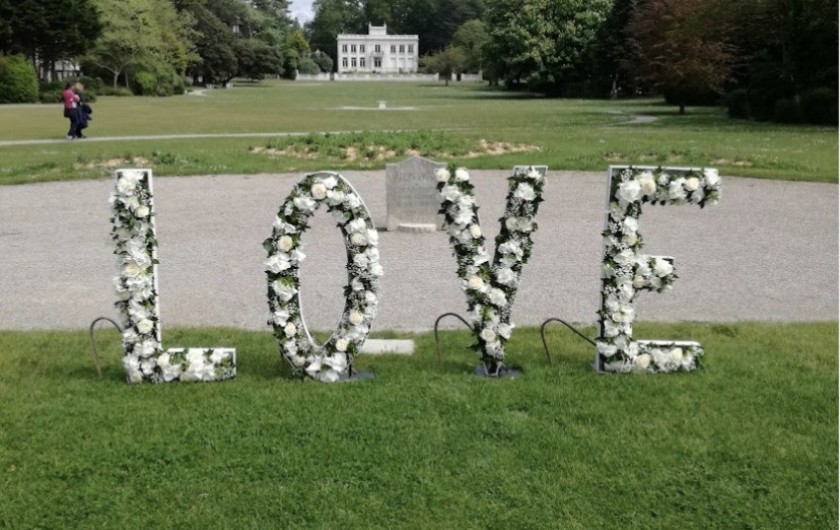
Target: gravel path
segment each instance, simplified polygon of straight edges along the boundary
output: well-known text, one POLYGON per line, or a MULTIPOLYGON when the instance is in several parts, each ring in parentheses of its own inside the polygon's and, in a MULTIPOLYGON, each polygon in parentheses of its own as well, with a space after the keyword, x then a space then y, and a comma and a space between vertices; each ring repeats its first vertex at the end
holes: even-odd
MULTIPOLYGON (((838 185, 725 178, 721 204, 702 210, 696 207, 647 207, 640 223, 648 253, 676 256, 679 278, 670 294, 643 293, 637 304, 638 319, 662 321, 790 321, 837 320, 838 314, 838 185)), ((228 326, 266 330, 267 307, 262 242, 269 234, 277 207, 301 174, 157 178, 155 185, 159 240, 161 308, 164 326, 228 326)), ((0 329, 54 329, 86 327, 96 316, 115 316, 111 279, 116 267, 109 236, 109 180, 0 187, 0 329)), ((513 317, 517 325, 537 325, 550 316, 585 323, 595 322, 599 291, 600 236, 607 186, 606 172, 554 172, 549 173, 532 260, 525 267, 513 317)), ((454 311, 464 314, 465 304, 445 234, 381 233, 380 243, 383 267, 382 304, 374 329, 429 330, 440 313, 454 311)), ((344 255, 341 238, 326 213, 320 211, 305 239, 308 257, 301 270, 306 319, 313 329, 333 329, 343 307, 344 255)), ((506 171, 474 171, 473 176, 489 242, 495 235, 504 204, 506 171)), ((375 219, 385 216, 385 171, 344 173, 364 198, 375 219)))

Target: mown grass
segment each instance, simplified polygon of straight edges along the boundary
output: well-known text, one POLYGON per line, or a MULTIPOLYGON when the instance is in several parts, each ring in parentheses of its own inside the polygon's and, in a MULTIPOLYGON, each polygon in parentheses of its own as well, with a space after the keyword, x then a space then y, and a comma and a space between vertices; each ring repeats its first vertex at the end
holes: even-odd
MULTIPOLYGON (((419 146, 426 155, 478 169, 508 169, 516 164, 541 163, 558 170, 605 170, 609 164, 644 164, 716 166, 726 175, 795 180, 838 182, 838 129, 770 124, 728 119, 722 108, 689 108, 686 116, 654 100, 607 101, 553 100, 493 89, 480 84, 450 85, 391 83, 266 83, 233 89, 208 91, 206 95, 169 98, 125 98, 103 97, 97 101, 89 135, 96 137, 175 134, 240 134, 387 131, 396 138, 419 137, 432 142, 419 146), (481 141, 532 146, 539 151, 481 155, 481 141), (655 123, 628 124, 637 115, 655 116, 655 123), (378 101, 386 101, 388 110, 378 110, 378 101)), ((160 175, 180 175, 379 168, 403 156, 358 156, 352 160, 326 156, 328 140, 318 135, 324 148, 313 157, 275 156, 252 148, 290 141, 303 148, 303 138, 217 138, 167 139, 0 146, 0 184, 101 177, 110 174, 111 166, 146 162, 160 175)), ((0 140, 61 138, 66 125, 57 106, 0 106, 0 140)))
POLYGON ((547 366, 536 329, 517 330, 509 347, 509 360, 524 367, 523 377, 495 382, 470 375, 477 357, 465 350, 470 338, 463 332, 444 333, 445 362, 437 365, 431 334, 415 336, 419 350, 414 357, 362 357, 357 364, 376 373, 372 380, 331 386, 290 380, 282 372, 270 334, 226 329, 167 330, 168 345, 222 345, 238 347, 239 376, 228 383, 128 386, 122 381, 116 333, 102 330, 98 338, 105 366, 103 379, 96 378, 84 332, 0 332, 0 528, 42 528, 501 528, 836 528, 838 524, 838 398, 837 322, 809 324, 639 324, 638 337, 698 338, 707 349, 706 366, 700 373, 668 376, 609 376, 592 373, 590 347, 557 327, 548 330, 556 366, 547 366))

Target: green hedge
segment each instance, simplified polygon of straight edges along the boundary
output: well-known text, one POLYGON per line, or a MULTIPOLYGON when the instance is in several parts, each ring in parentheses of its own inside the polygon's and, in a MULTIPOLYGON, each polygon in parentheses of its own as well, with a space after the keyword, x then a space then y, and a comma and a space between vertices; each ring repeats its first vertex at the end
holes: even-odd
POLYGON ((38 101, 38 79, 33 65, 24 56, 18 55, 11 56, 0 56, 0 103, 33 103, 38 101))

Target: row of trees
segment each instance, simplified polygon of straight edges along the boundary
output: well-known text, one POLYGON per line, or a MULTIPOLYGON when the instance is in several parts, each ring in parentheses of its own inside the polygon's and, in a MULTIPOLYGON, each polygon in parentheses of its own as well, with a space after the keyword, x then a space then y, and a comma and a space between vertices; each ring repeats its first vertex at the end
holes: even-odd
POLYGON ((266 75, 282 75, 293 77, 299 68, 309 71, 332 70, 332 64, 321 55, 310 56, 308 43, 301 28, 288 15, 288 0, 0 0, 0 55, 23 54, 36 66, 40 80, 54 79, 57 67, 63 60, 81 63, 84 72, 108 80, 115 88, 121 80, 127 87, 139 78, 143 80, 154 79, 155 90, 177 83, 185 76, 202 83, 226 83, 236 76, 259 79, 266 75))
POLYGON ((815 91, 830 95, 837 93, 838 35, 836 0, 570 0, 314 0, 315 17, 305 28, 312 46, 335 55, 337 33, 366 33, 367 25, 387 23, 391 33, 418 34, 423 64, 431 71, 445 74, 482 71, 489 80, 514 88, 523 87, 553 95, 602 97, 659 92, 683 110, 687 104, 718 102, 722 93, 741 90, 747 94, 748 114, 763 119, 773 117, 779 100, 798 102, 815 91))

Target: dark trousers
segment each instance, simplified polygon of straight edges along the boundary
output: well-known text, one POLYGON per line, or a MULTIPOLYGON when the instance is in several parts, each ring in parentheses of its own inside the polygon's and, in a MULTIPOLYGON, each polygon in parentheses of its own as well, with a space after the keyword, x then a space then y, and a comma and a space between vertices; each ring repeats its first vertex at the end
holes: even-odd
POLYGON ((67 136, 74 137, 78 136, 79 130, 78 131, 79 121, 79 113, 77 108, 72 109, 64 108, 64 116, 70 120, 70 127, 68 131, 67 136))

